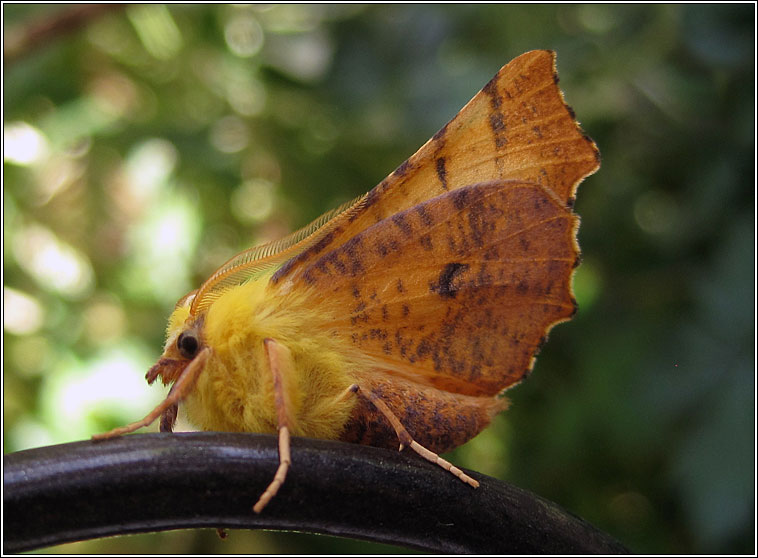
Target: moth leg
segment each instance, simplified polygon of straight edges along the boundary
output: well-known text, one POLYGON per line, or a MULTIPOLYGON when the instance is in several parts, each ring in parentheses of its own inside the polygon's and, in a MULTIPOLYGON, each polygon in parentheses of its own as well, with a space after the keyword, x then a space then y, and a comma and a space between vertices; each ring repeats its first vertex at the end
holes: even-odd
POLYGON ((264 340, 264 345, 273 379, 275 404, 277 410, 278 432, 279 465, 275 474, 274 478, 253 507, 254 513, 260 513, 268 503, 277 493, 284 482, 291 462, 289 424, 290 420, 288 412, 287 395, 284 387, 286 370, 284 368, 291 363, 289 349, 269 337, 264 340))
POLYGON ((343 401, 351 397, 359 390, 359 386, 356 384, 352 384, 339 395, 337 396, 336 401, 339 402, 343 401))
POLYGON ((349 388, 356 392, 360 392, 365 397, 386 417, 394 429, 400 441, 399 451, 402 451, 405 447, 409 447, 418 454, 429 461, 438 465, 455 476, 459 479, 475 488, 479 487, 479 482, 472 478, 443 458, 416 442, 408 432, 397 417, 380 397, 379 397, 370 390, 362 389, 356 385, 349 388))
MULTIPOLYGON (((164 411, 165 412, 161 415, 160 426, 160 432, 172 432, 177 419, 178 411, 178 406, 179 405, 175 404, 170 407, 164 411)), ((173 385, 172 388, 173 391, 173 385)))
POLYGON ((116 428, 108 432, 93 435, 92 440, 102 440, 112 438, 135 431, 142 427, 148 426, 165 413, 167 422, 171 418, 172 408, 176 407, 180 401, 186 397, 192 389, 199 374, 203 370, 210 353, 210 348, 205 348, 189 363, 172 387, 167 397, 146 416, 142 419, 128 425, 116 428))

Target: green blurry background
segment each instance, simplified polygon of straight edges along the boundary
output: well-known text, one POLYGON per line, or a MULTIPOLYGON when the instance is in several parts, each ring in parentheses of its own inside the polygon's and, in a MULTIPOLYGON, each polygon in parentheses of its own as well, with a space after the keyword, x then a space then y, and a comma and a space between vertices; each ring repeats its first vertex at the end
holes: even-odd
MULTIPOLYGON (((511 392, 512 408, 477 438, 451 455, 453 462, 508 481, 556 502, 643 553, 755 552, 755 371, 754 5, 401 5, 135 6, 93 15, 86 26, 39 35, 39 22, 71 9, 63 5, 3 5, 5 26, 3 214, 4 324, 4 452, 76 440, 142 416, 162 397, 161 387, 147 388, 142 376, 160 352, 166 319, 176 300, 239 249, 279 236, 372 187, 437 131, 509 60, 532 48, 555 48, 565 97, 603 153, 602 169, 582 184, 577 200, 583 261, 574 281, 580 310, 573 322, 555 328, 529 380, 511 392)), ((132 536, 56 547, 56 552, 384 552, 393 548, 309 535, 236 531, 224 542, 211 530, 132 536)))

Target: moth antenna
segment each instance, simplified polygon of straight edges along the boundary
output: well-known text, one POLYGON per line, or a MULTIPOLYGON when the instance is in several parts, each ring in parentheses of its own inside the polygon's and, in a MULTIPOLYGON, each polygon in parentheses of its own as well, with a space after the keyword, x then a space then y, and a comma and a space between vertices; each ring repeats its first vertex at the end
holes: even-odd
POLYGON ((108 432, 93 435, 92 439, 96 441, 113 438, 136 431, 140 428, 148 426, 165 413, 170 417, 171 409, 187 396, 194 386, 197 379, 211 353, 211 349, 207 347, 200 351, 184 370, 171 388, 167 397, 146 416, 142 419, 128 425, 116 428, 108 432))
POLYGON ((215 271, 197 290, 190 307, 190 314, 194 315, 206 308, 228 288, 242 283, 276 267, 308 248, 331 229, 335 218, 343 214, 351 214, 362 209, 362 202, 367 198, 365 194, 325 213, 304 227, 283 238, 260 245, 243 251, 231 258, 215 271))
POLYGON ((286 372, 285 367, 291 362, 289 350, 283 345, 272 339, 268 338, 264 340, 264 344, 273 380, 275 405, 277 412, 279 444, 279 465, 273 479, 254 506, 253 511, 259 514, 277 493, 285 481, 291 462, 290 439, 289 427, 290 421, 287 393, 284 385, 286 381, 286 372))
POLYGON ((358 385, 358 392, 365 397, 385 416, 392 426, 396 433, 400 442, 400 452, 405 447, 409 447, 422 457, 433 463, 438 465, 455 476, 463 482, 475 488, 479 487, 479 482, 472 478, 449 462, 430 450, 419 444, 412 438, 398 418, 391 410, 382 399, 369 390, 362 389, 358 385))

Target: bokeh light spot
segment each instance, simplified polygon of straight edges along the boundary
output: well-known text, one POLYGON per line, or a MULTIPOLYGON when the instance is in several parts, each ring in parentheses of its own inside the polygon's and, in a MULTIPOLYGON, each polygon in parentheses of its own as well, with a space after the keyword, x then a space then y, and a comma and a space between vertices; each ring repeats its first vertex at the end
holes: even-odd
POLYGON ((32 224, 21 229, 13 240, 13 251, 18 264, 43 287, 71 298, 77 298, 87 294, 93 285, 94 275, 90 261, 85 255, 61 240, 51 231, 39 225, 32 224))
POLYGON ((43 323, 44 319, 44 311, 42 305, 38 303, 36 299, 20 291, 4 286, 3 291, 3 324, 5 331, 18 335, 25 335, 33 333, 39 330, 43 323))
POLYGON ((229 49, 238 56, 243 57, 251 57, 257 54, 262 48, 264 41, 264 35, 263 30, 255 17, 249 13, 237 13, 226 24, 224 28, 224 36, 229 49))
POLYGON ((249 133, 245 122, 235 116, 228 116, 218 120, 212 127, 210 135, 210 141, 215 148, 224 153, 235 153, 240 151, 247 147, 249 140, 249 133))
POLYGON ((679 214, 678 207, 674 199, 667 193, 660 191, 650 191, 644 193, 637 198, 634 205, 634 217, 639 227, 648 234, 656 235, 668 233, 676 227, 679 214))
POLYGON ((252 179, 246 181, 235 190, 230 199, 230 209, 238 220, 244 224, 251 224, 260 222, 266 219, 271 213, 274 207, 274 184, 264 179, 252 179))
POLYGON ((20 165, 30 165, 37 162, 46 157, 48 150, 48 141, 44 134, 36 128, 25 122, 14 122, 4 125, 4 135, 3 152, 4 160, 13 163, 20 165))

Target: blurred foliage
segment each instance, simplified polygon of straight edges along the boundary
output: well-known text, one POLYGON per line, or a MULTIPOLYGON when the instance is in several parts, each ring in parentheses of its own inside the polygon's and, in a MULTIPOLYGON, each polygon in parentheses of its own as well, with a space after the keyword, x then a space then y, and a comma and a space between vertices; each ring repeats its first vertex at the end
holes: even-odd
MULTIPOLYGON (((560 504, 642 553, 754 553, 755 496, 755 142, 754 5, 280 5, 252 6, 152 4, 99 14, 81 28, 48 34, 4 65, 3 309, 4 451, 75 440, 143 415, 163 394, 142 384, 144 372, 161 351, 164 321, 177 299, 238 250, 281 235, 378 183, 456 113, 505 62, 532 48, 555 48, 565 96, 603 153, 603 168, 581 186, 577 200, 583 261, 575 281, 580 310, 574 321, 554 329, 529 380, 511 392, 512 408, 480 436, 451 455, 454 462, 509 481, 560 504)), ((198 531, 124 537, 57 547, 56 552, 385 552, 388 548, 322 537, 233 531, 228 542, 198 531)), ((66 5, 3 4, 6 41, 69 9, 66 5)))

